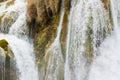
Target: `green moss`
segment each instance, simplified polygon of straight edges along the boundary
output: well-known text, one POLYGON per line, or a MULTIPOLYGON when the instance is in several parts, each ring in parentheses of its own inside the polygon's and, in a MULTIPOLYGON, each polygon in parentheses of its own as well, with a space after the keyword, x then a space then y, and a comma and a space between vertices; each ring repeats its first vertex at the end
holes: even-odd
POLYGON ((15 0, 12 0, 6 3, 6 8, 14 4, 15 0))
POLYGON ((6 51, 8 51, 8 43, 5 39, 1 39, 3 40, 0 40, 0 47, 4 49, 6 51))
POLYGON ((45 39, 46 38, 39 38, 38 41, 39 45, 40 44, 44 43, 45 39))
POLYGON ((4 2, 8 0, 0 0, 0 2, 4 2))

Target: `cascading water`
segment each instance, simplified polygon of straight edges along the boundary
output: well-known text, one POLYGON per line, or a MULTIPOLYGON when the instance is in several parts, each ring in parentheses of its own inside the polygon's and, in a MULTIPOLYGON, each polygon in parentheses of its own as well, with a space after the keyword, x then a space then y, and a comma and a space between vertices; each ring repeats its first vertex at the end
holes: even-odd
MULTIPOLYGON (((63 20, 65 12, 64 5, 64 0, 62 0, 60 19, 55 40, 54 41, 51 45, 46 52, 45 57, 45 65, 46 69, 44 78, 41 78, 41 80, 120 80, 119 73, 120 75, 120 68, 119 70, 120 62, 120 53, 119 55, 120 49, 120 35, 119 37, 120 31, 119 25, 120 19, 120 10, 119 8, 120 4, 120 0, 116 0, 116 2, 112 0, 110 0, 110 6, 114 28, 114 30, 111 36, 107 35, 111 32, 112 28, 112 22, 109 22, 109 15, 105 9, 102 0, 71 0, 71 7, 69 17, 68 26, 68 30, 66 42, 66 54, 65 59, 64 61, 63 54, 61 48, 60 38, 61 34, 63 20)), ((17 79, 15 80, 39 80, 40 75, 38 76, 37 68, 35 62, 35 58, 33 48, 33 43, 28 41, 32 40, 28 36, 29 33, 28 28, 26 24, 26 14, 25 16, 26 8, 26 4, 25 0, 15 0, 15 2, 11 5, 7 5, 8 2, 13 0, 7 0, 7 1, 0 3, 0 41, 1 39, 5 39, 7 40, 9 44, 9 48, 13 51, 14 55, 14 58, 16 62, 15 66, 17 67, 19 73, 17 73, 17 79)), ((6 59, 5 52, 4 50, 0 48, 0 79, 5 80, 5 63, 6 59)))
POLYGON ((30 80, 35 80, 33 79, 38 80, 37 70, 35 66, 35 62, 33 61, 35 61, 33 53, 33 46, 29 43, 23 40, 17 38, 17 37, 10 35, 5 35, 1 34, 0 37, 0 39, 6 39, 8 41, 9 45, 11 48, 14 54, 16 62, 17 68, 18 68, 20 73, 19 78, 21 80, 25 80, 29 79, 30 80))
POLYGON ((1 71, 0 78, 2 80, 4 80, 5 72, 5 56, 4 51, 1 47, 0 49, 0 73, 1 71))
POLYGON ((16 21, 11 27, 9 31, 9 34, 17 35, 16 36, 26 40, 28 40, 28 31, 29 33, 28 28, 26 22, 26 18, 24 13, 20 15, 16 21), (18 25, 18 23, 19 23, 19 24, 18 25))
POLYGON ((62 0, 61 11, 60 21, 58 26, 57 33, 57 37, 56 37, 54 42, 53 42, 49 48, 46 53, 46 60, 47 64, 46 73, 45 80, 63 80, 64 78, 64 73, 63 75, 64 71, 63 67, 64 69, 63 65, 64 67, 64 62, 62 54, 60 40, 60 36, 62 28, 62 24, 65 11, 64 10, 64 0, 62 0))
MULTIPOLYGON (((18 69, 19 75, 17 75, 18 77, 19 78, 15 80, 39 80, 37 69, 35 62, 35 58, 33 48, 34 50, 33 45, 33 43, 29 42, 28 31, 26 24, 25 7, 26 5, 25 0, 15 0, 14 4, 4 10, 3 13, 4 13, 5 11, 4 18, 3 16, 0 28, 0 32, 3 32, 1 33, 0 34, 0 40, 2 39, 6 39, 8 42, 11 50, 13 51, 17 69, 18 69), (12 22, 10 23, 11 22, 7 22, 11 24, 7 25, 5 22, 7 18, 8 20, 9 16, 11 20, 12 18, 12 22), (12 13, 16 14, 14 15, 10 14, 12 13), (9 34, 4 34, 4 32, 7 33, 9 34)), ((2 13, 3 12, 0 12, 1 15, 2 13)), ((3 7, 5 5, 4 3, 3 7)), ((1 5, 0 7, 2 7, 1 5)))
POLYGON ((103 41, 104 37, 108 34, 108 27, 111 27, 107 25, 109 24, 107 20, 108 20, 107 12, 106 12, 104 7, 101 1, 102 0, 75 0, 73 1, 72 2, 72 7, 70 11, 69 21, 68 30, 66 51, 66 55, 65 72, 65 80, 87 80, 88 78, 90 67, 90 63, 93 61, 89 58, 92 58, 93 54, 95 57, 97 54, 97 47, 99 47, 99 44, 103 41), (91 46, 89 47, 92 48, 92 49, 87 52, 86 50, 86 46, 85 45, 89 46, 86 41, 90 41, 89 42, 91 46), (92 54, 89 53, 91 52, 92 54))
POLYGON ((120 31, 120 24, 119 26, 120 20, 119 22, 120 17, 119 19, 120 13, 119 13, 120 11, 119 6, 120 0, 115 1, 111 0, 110 1, 110 2, 112 17, 114 26, 114 30, 112 35, 107 38, 101 45, 99 49, 100 54, 96 57, 95 58, 95 59, 92 66, 89 77, 89 80, 120 80, 120 68, 119 70, 120 64, 120 44, 119 46, 120 42, 120 35, 119 37, 120 31))
POLYGON ((2 18, 0 24, 0 32, 8 33, 10 26, 17 20, 18 16, 20 16, 24 11, 25 13, 26 8, 25 3, 26 5, 25 0, 20 0, 22 1, 18 0, 14 0, 16 1, 12 0, 7 0, 9 1, 3 2, 4 4, 0 6, 1 9, 3 9, 0 13, 0 14, 4 16, 0 17, 2 18), (10 2, 10 1, 14 1, 14 5, 12 5, 8 7, 6 7, 8 2, 10 2), (2 7, 5 6, 5 8, 2 7))

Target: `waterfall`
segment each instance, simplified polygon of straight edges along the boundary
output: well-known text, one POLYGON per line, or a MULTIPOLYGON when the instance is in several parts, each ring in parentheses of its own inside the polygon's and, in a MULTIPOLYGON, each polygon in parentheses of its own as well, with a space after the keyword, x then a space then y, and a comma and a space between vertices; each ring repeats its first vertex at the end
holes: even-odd
MULTIPOLYGON (((56 36, 53 42, 48 48, 49 42, 44 44, 46 49, 43 49, 46 51, 43 51, 45 55, 42 59, 38 65, 35 62, 35 56, 33 44, 33 39, 30 38, 26 18, 26 0, 7 0, 5 1, 0 3, 0 40, 6 39, 5 40, 9 43, 8 48, 12 51, 13 55, 9 57, 10 59, 8 63, 10 64, 8 64, 10 68, 14 66, 16 70, 15 75, 13 73, 12 75, 16 76, 14 80, 120 80, 120 68, 119 70, 120 64, 120 27, 120 0, 109 0, 109 9, 105 9, 105 4, 103 4, 102 0, 70 0, 71 5, 70 7, 70 11, 68 17, 67 33, 66 38, 65 47, 64 51, 62 51, 61 41, 60 40, 63 26, 61 26, 65 23, 63 22, 67 12, 65 12, 66 6, 65 7, 66 3, 65 0, 57 1, 62 4, 61 5, 60 10, 60 15, 59 22, 56 33, 56 36), (38 75, 38 70, 42 71, 40 72, 44 76, 38 75), (37 66, 43 67, 39 69, 37 67, 37 66), (14 59, 15 63, 11 61, 14 59), (65 56, 64 54, 63 52, 65 52, 65 56)), ((0 80, 7 80, 6 76, 7 52, 0 47, 0 80)), ((47 0, 46 1, 44 3, 42 6, 39 6, 43 3, 38 4, 37 5, 37 10, 39 11, 36 13, 43 12, 39 10, 39 8, 43 7, 47 8, 42 10, 44 10, 48 9, 47 14, 50 12, 50 13, 54 18, 54 14, 52 14, 54 9, 51 11, 52 8, 57 8, 57 5, 53 6, 50 6, 52 2, 45 3, 47 0), (49 6, 46 5, 49 3, 49 6)), ((54 24, 48 22, 45 26, 49 26, 48 27, 43 29, 44 23, 40 28, 41 32, 36 32, 37 36, 38 39, 39 37, 40 36, 44 36, 40 33, 45 33, 45 35, 46 39, 48 34, 49 35, 50 34, 45 31, 49 31, 48 28, 54 24)), ((51 16, 51 19, 47 20, 46 21, 46 22, 50 20, 53 18, 51 16)), ((11 73, 7 76, 11 77, 11 73)), ((9 69, 7 73, 10 73, 9 69)), ((39 46, 39 43, 36 45, 39 46)), ((48 0, 49 1, 53 1, 52 0, 48 0)), ((37 25, 36 28, 38 24, 34 24, 37 25)), ((46 16, 48 15, 43 15, 46 16)), ((38 52, 40 51, 35 51, 38 52)))
POLYGON ((68 27, 67 41, 66 52, 65 72, 65 80, 87 80, 89 74, 88 74, 90 69, 90 65, 92 61, 92 57, 97 55, 98 54, 97 51, 98 51, 97 48, 98 48, 100 43, 104 40, 104 38, 108 33, 108 18, 106 10, 105 10, 103 5, 101 1, 102 0, 76 0, 72 1, 72 7, 70 11, 68 27), (90 46, 88 51, 87 53, 87 49, 85 45, 90 46), (86 43, 89 41, 90 45, 86 43))
POLYGON ((25 13, 26 7, 25 3, 26 4, 24 1, 25 0, 22 1, 18 0, 14 0, 16 1, 12 4, 14 5, 11 5, 7 7, 6 8, 8 2, 9 3, 11 1, 15 1, 13 0, 9 0, 7 1, 2 3, 2 5, 0 7, 2 9, 4 9, 0 12, 1 16, 0 14, 1 18, 0 21, 1 19, 0 24, 0 32, 8 33, 10 26, 12 26, 13 23, 17 20, 18 16, 20 16, 24 11, 25 13), (5 6, 4 8, 2 7, 5 6))
MULTIPOLYGON (((14 58, 16 62, 16 66, 18 70, 15 71, 20 72, 17 75, 18 79, 15 80, 39 80, 37 68, 35 63, 35 59, 34 52, 33 43, 29 41, 31 40, 28 36, 28 28, 26 24, 26 18, 25 14, 26 10, 26 4, 25 0, 15 0, 14 4, 8 7, 9 8, 4 7, 6 8, 2 11, 0 11, 0 14, 3 14, 4 15, 1 20, 0 31, 1 32, 0 35, 0 40, 3 39, 7 40, 9 44, 10 49, 11 49, 14 54, 14 58), (9 20, 8 21, 8 22, 5 21, 9 20)), ((3 9, 3 6, 6 5, 4 1, 4 4, 0 6, 0 9, 3 9)), ((1 52, 0 54, 1 56, 1 52)), ((3 78, 2 80, 4 80, 3 78)))
POLYGON ((5 74, 5 56, 4 51, 1 47, 0 49, 0 79, 3 80, 4 80, 5 74))
POLYGON ((0 35, 0 39, 6 39, 8 42, 14 54, 15 58, 17 65, 16 63, 18 70, 19 68, 20 75, 19 76, 20 80, 25 80, 29 79, 30 80, 34 80, 32 79, 38 80, 37 77, 38 79, 37 72, 37 68, 35 68, 35 64, 34 60, 35 62, 33 51, 33 46, 29 43, 23 40, 17 38, 17 37, 10 35, 0 35))
POLYGON ((16 21, 11 27, 9 31, 9 34, 11 34, 15 35, 20 38, 27 40, 28 40, 28 31, 29 33, 27 25, 26 22, 27 24, 25 14, 24 13, 20 15, 16 21))
POLYGON ((100 56, 95 57, 93 64, 91 68, 90 74, 89 76, 89 80, 119 80, 120 78, 120 68, 119 70, 120 64, 120 39, 119 35, 120 33, 120 24, 119 26, 120 20, 119 22, 120 17, 119 19, 120 14, 119 12, 120 10, 118 6, 119 6, 120 0, 115 1, 111 0, 110 1, 110 2, 112 17, 114 26, 114 30, 111 36, 108 37, 101 45, 99 49, 100 54, 98 55, 100 56))
POLYGON ((46 53, 46 61, 47 65, 46 72, 45 80, 63 80, 64 78, 64 73, 63 75, 64 72, 64 68, 63 70, 64 66, 63 68, 64 64, 63 55, 62 54, 60 40, 60 36, 62 28, 62 24, 65 11, 64 10, 64 0, 62 0, 61 9, 61 14, 59 23, 57 31, 57 36, 54 41, 49 48, 46 53))

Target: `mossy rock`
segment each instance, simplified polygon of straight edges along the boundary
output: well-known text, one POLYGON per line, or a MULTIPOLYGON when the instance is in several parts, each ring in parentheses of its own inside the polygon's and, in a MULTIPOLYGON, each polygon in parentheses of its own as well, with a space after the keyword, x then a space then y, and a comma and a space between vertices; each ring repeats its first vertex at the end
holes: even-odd
POLYGON ((8 43, 5 39, 1 39, 3 40, 0 40, 0 47, 4 49, 6 51, 8 51, 8 43))
POLYGON ((5 69, 4 72, 1 72, 0 70, 0 80, 2 80, 2 76, 4 75, 4 77, 5 75, 4 80, 17 80, 18 78, 17 74, 18 76, 19 74, 19 72, 16 66, 16 62, 14 57, 14 53, 13 52, 8 45, 8 43, 5 39, 1 39, 3 40, 0 40, 0 69, 1 67, 5 69), (1 54, 2 53, 4 54, 1 54))
POLYGON ((0 0, 0 2, 3 2, 8 0, 0 0))
POLYGON ((6 13, 7 12, 4 12, 0 14, 0 24, 2 20, 2 19, 6 13))
POLYGON ((6 8, 14 4, 15 0, 11 0, 6 3, 6 8))
POLYGON ((0 16, 0 23, 1 27, 0 25, 1 32, 8 33, 10 27, 16 20, 18 16, 18 12, 13 11, 9 12, 5 11, 7 12, 3 12, 0 16), (3 29, 4 29, 4 30, 3 31, 3 29))

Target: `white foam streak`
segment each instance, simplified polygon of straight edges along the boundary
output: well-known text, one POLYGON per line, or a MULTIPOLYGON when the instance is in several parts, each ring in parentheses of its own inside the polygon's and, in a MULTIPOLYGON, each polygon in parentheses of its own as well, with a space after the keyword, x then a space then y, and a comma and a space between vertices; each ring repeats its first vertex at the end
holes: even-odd
POLYGON ((15 58, 17 65, 16 63, 18 70, 19 68, 20 75, 18 75, 20 80, 38 80, 38 76, 37 69, 35 65, 35 58, 33 52, 33 45, 23 40, 17 38, 17 37, 10 35, 6 35, 0 34, 0 39, 6 39, 8 41, 9 45, 11 48, 15 56, 15 58))
POLYGON ((118 11, 119 11, 119 7, 117 7, 120 2, 120 0, 115 1, 111 0, 110 0, 111 8, 112 17, 114 25, 114 30, 113 34, 106 39, 101 45, 99 49, 100 53, 99 56, 95 57, 95 59, 92 65, 91 70, 89 76, 89 80, 120 80, 120 68, 119 70, 120 66, 120 38, 119 33, 120 35, 120 30, 119 26, 120 26, 118 23, 120 22, 119 19, 119 15, 120 15, 118 11))

